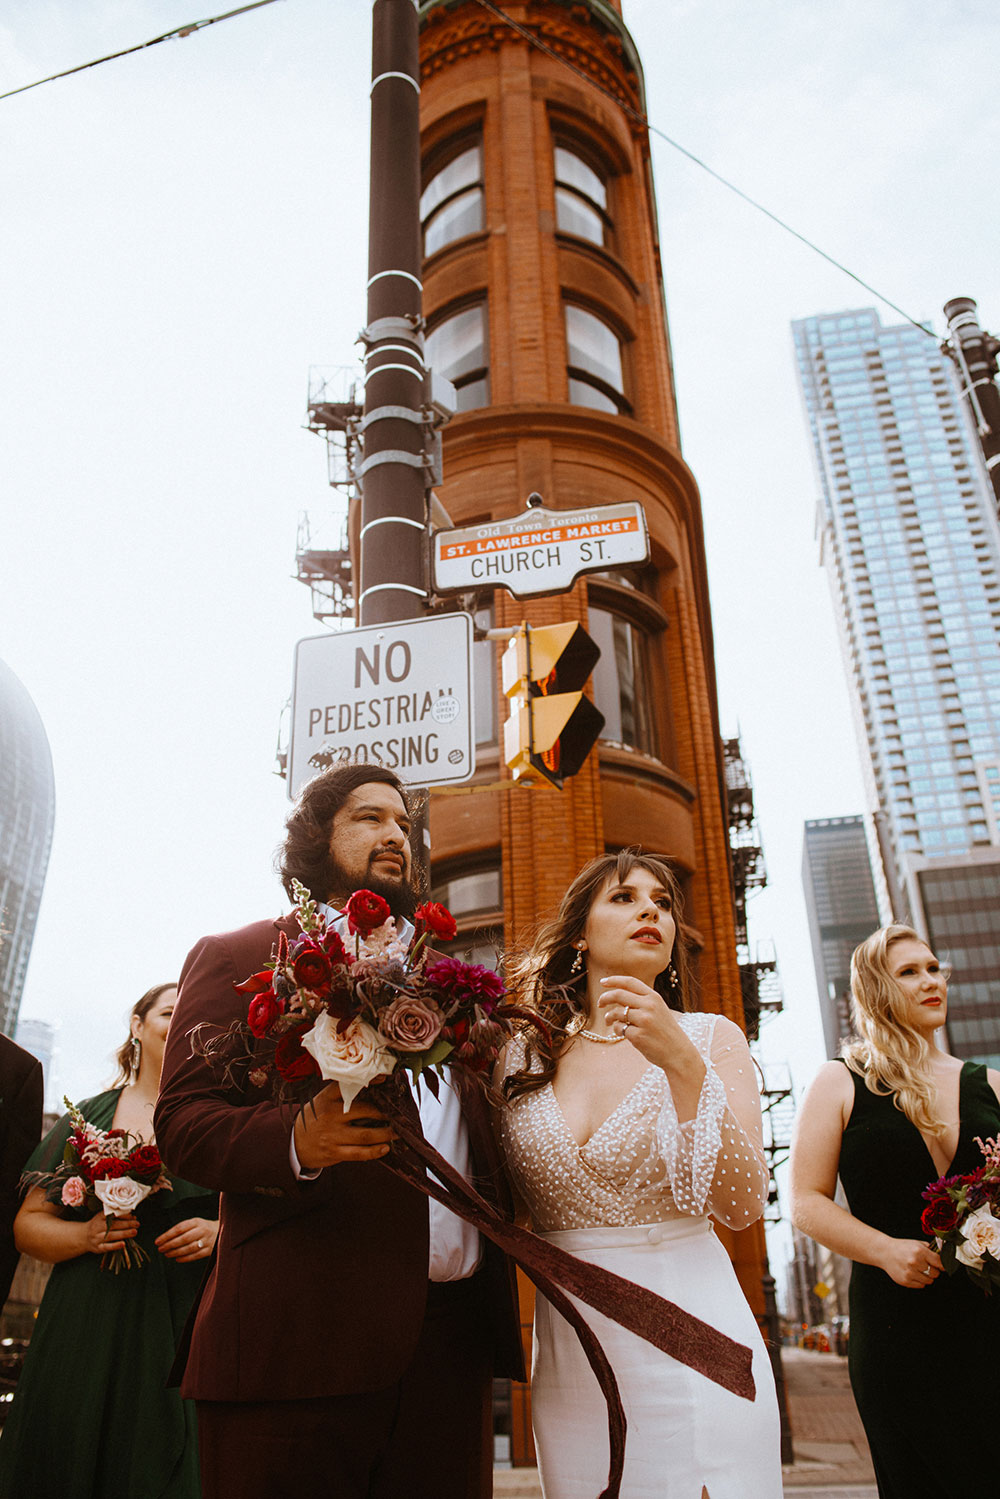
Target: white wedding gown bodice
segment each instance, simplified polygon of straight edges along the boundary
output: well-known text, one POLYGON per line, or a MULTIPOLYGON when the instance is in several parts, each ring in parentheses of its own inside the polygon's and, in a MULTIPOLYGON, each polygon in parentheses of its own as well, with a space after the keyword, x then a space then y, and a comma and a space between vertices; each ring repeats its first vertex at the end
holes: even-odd
MULTIPOLYGON (((583 1146, 576 1144, 550 1083, 522 1097, 500 1118, 508 1164, 539 1231, 646 1224, 680 1216, 708 1213, 732 1229, 744 1228, 760 1216, 767 1198, 768 1183, 755 1070, 743 1033, 732 1022, 713 1014, 680 1015, 678 1020, 707 1065, 695 1119, 679 1123, 665 1072, 652 1063, 583 1146)), ((524 1067, 524 1043, 519 1038, 510 1046, 505 1072, 518 1071, 524 1067)))
MULTIPOLYGON (((580 1145, 566 1122, 551 1083, 523 1095, 500 1112, 500 1133, 512 1181, 531 1213, 535 1229, 570 1252, 648 1287, 753 1349, 756 1401, 743 1401, 587 1307, 582 1308, 613 1364, 628 1419, 623 1499, 779 1499, 782 1494, 777 1406, 766 1351, 729 1259, 711 1226, 713 1218, 734 1229, 749 1227, 762 1213, 769 1189, 755 1069, 742 1031, 727 1019, 704 1013, 677 1017, 707 1067, 695 1118, 679 1121, 665 1072, 651 1063, 589 1138, 580 1145)), ((593 1499, 603 1486, 609 1460, 604 1400, 572 1330, 541 1296, 536 1303, 532 1390, 533 1421, 544 1499, 593 1499)), ((524 1042, 513 1040, 504 1061, 507 1075, 525 1067, 524 1042)))

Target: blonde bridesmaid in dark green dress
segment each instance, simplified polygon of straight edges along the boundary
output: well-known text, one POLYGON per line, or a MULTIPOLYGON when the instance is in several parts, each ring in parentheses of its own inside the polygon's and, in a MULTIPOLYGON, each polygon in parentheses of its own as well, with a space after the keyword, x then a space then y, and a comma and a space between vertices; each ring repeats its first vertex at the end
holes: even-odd
POLYGON ((984 1164, 976 1139, 1000 1134, 1000 1072, 949 1056, 935 1044, 947 1015, 947 979, 933 952, 911 928, 892 925, 877 932, 857 949, 852 960, 852 1001, 857 1037, 839 1060, 825 1064, 800 1109, 792 1158, 792 1217, 797 1226, 815 1240, 854 1261, 851 1275, 849 1369, 854 1396, 868 1437, 881 1499, 962 1499, 999 1492, 994 1446, 988 1438, 996 1424, 996 1372, 1000 1349, 1000 1296, 986 1297, 962 1270, 949 1277, 922 1226, 923 1188, 943 1175, 967 1174, 984 1164), (833 1201, 838 1174, 849 1206, 833 1201))
MULTIPOLYGON (((19 1249, 54 1265, 0 1442, 0 1499, 200 1499, 195 1407, 166 1386, 175 1348, 218 1236, 216 1195, 171 1176, 172 1189, 147 1197, 137 1216, 120 1218, 108 1232, 103 1216, 57 1209, 37 1187, 28 1193, 14 1226, 19 1249), (101 1256, 126 1242, 141 1245, 149 1260, 117 1274, 101 1267, 101 1256)), ((100 1129, 119 1127, 148 1140, 166 1034, 177 991, 172 983, 148 991, 132 1011, 130 1039, 118 1054, 125 1083, 80 1104, 84 1117, 100 1129)), ((28 1162, 27 1171, 50 1171, 59 1164, 70 1129, 68 1115, 59 1120, 28 1162)))

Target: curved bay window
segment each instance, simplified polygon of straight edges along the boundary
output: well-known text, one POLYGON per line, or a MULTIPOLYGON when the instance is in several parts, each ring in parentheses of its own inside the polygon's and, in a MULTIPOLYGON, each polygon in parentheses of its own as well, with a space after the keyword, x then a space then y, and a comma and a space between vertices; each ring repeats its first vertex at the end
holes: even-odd
MULTIPOLYGON (((431 899, 446 906, 456 920, 458 931, 452 942, 435 944, 438 950, 467 962, 479 963, 491 969, 497 969, 503 942, 502 880, 499 863, 465 874, 457 874, 451 878, 436 879, 432 884, 431 899)), ((499 851, 493 850, 491 856, 499 861, 499 851)))
POLYGON ((569 399, 571 403, 615 414, 631 411, 624 393, 624 373, 621 341, 610 325, 594 314, 576 304, 566 303, 565 310, 569 399))
POLYGON ((575 150, 565 144, 557 144, 554 149, 555 198, 557 229, 602 246, 609 241, 611 223, 607 212, 608 194, 605 178, 575 150))
POLYGON ((479 302, 439 319, 427 334, 425 342, 425 358, 431 367, 455 385, 457 393, 457 411, 464 411, 487 405, 490 401, 487 346, 486 303, 479 302))
POLYGON ((481 142, 476 141, 452 157, 429 178, 421 196, 419 208, 423 239, 423 255, 430 256, 445 245, 465 236, 481 232, 484 227, 484 201, 481 142))
POLYGON ((648 638, 641 629, 626 618, 605 609, 589 607, 587 629, 602 653, 592 675, 595 707, 605 716, 605 726, 600 738, 658 757, 659 749, 651 703, 648 638))

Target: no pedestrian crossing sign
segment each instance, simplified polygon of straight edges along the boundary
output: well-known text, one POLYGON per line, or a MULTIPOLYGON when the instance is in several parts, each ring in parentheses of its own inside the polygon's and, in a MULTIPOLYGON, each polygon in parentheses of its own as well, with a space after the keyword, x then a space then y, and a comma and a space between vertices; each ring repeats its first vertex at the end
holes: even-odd
POLYGON ((470 614, 455 612, 303 639, 296 645, 287 789, 293 799, 306 781, 328 765, 353 762, 382 765, 394 771, 404 784, 432 786, 467 780, 475 770, 474 719, 471 669, 473 624, 470 614))
POLYGON ((498 522, 438 531, 433 536, 434 587, 440 594, 501 585, 519 598, 568 590, 580 574, 649 561, 649 542, 643 507, 633 501, 569 511, 530 506, 518 516, 498 522))

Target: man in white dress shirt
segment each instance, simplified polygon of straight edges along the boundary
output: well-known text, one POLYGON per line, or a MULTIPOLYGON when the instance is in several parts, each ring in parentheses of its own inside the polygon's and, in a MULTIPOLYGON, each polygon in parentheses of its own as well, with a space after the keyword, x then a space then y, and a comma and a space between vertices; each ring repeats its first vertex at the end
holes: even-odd
MULTIPOLYGON (((345 1115, 337 1084, 320 1085, 306 1108, 288 1109, 220 1076, 188 1039, 198 1024, 225 1031, 246 1009, 233 987, 265 963, 280 931, 295 936, 294 917, 201 940, 185 963, 165 1059, 155 1127, 164 1159, 177 1174, 223 1192, 217 1255, 189 1327, 190 1346, 182 1350, 182 1393, 198 1401, 204 1499, 298 1499, 304 1489, 339 1499, 479 1499, 492 1493, 491 1387, 494 1374, 523 1377, 513 1273, 503 1258, 477 1231, 384 1169, 393 1131, 377 1112, 377 1087, 359 1096, 345 1115)), ((289 818, 280 871, 288 891, 296 878, 336 915, 355 889, 370 889, 386 898, 404 934, 415 905, 410 880, 409 816, 401 784, 387 769, 351 765, 331 770, 308 784, 289 818)), ((475 1089, 446 1086, 437 1101, 423 1088, 418 1107, 425 1137, 505 1213, 511 1212, 483 1098, 475 1089)))

